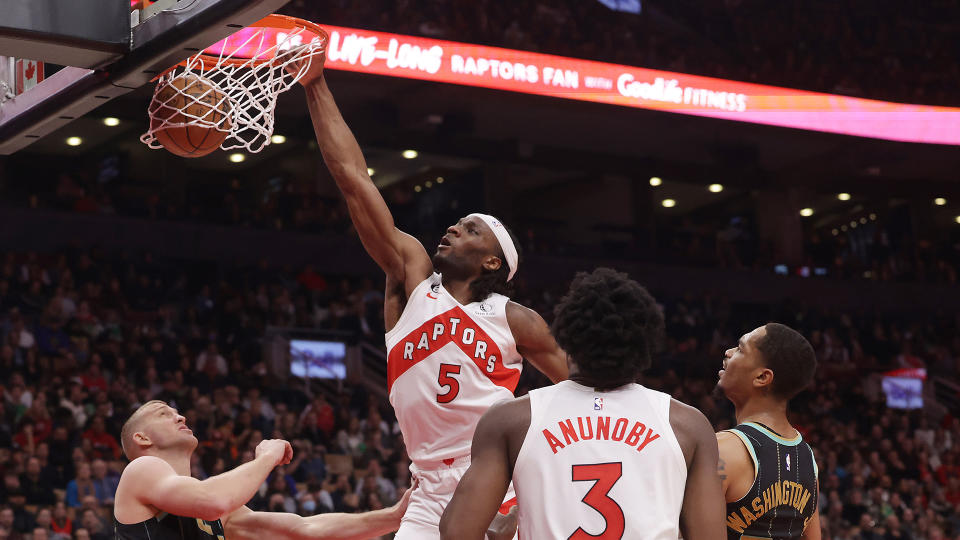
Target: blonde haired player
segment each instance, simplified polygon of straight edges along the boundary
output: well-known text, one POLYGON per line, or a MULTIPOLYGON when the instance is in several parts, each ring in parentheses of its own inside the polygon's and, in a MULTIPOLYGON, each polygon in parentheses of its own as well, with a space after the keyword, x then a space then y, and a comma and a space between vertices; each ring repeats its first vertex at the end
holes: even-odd
POLYGON ((243 505, 254 495, 273 468, 290 462, 294 452, 288 442, 281 440, 265 440, 257 446, 255 459, 225 473, 201 481, 190 476, 191 457, 198 441, 177 411, 161 401, 150 401, 133 413, 122 428, 121 441, 126 455, 131 461, 124 469, 117 490, 114 508, 116 540, 274 540, 359 540, 377 537, 397 529, 414 488, 409 489, 395 506, 388 509, 359 514, 324 514, 308 517, 287 513, 255 512, 243 505))
POLYGON ((567 378, 566 359, 539 314, 508 299, 507 294, 520 261, 514 239, 499 220, 486 214, 469 214, 447 229, 432 259, 417 239, 397 229, 385 201, 367 173, 367 165, 360 148, 338 110, 322 72, 322 62, 316 60, 302 80, 319 147, 327 165, 348 206, 351 218, 365 248, 386 274, 385 314, 389 394, 412 462, 411 471, 420 481, 420 489, 414 494, 396 539, 401 540, 439 539, 439 517, 470 462, 470 444, 479 417, 495 402, 513 397, 524 357, 554 382, 567 378))

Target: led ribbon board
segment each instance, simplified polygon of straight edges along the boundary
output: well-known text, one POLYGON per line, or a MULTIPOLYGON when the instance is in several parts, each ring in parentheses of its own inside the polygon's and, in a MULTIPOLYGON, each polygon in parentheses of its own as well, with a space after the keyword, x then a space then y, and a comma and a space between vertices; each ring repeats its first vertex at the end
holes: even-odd
POLYGON ((330 35, 326 68, 456 84, 730 120, 897 141, 960 145, 960 108, 903 104, 820 93, 655 70, 507 49, 324 25, 330 35))

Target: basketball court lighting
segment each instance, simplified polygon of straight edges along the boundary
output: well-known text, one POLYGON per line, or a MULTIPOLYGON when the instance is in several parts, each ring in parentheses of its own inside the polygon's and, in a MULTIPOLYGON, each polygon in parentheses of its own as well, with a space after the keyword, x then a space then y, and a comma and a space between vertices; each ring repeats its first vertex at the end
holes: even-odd
POLYGON ((114 117, 107 117, 103 119, 103 124, 109 127, 113 127, 117 126, 120 122, 118 118, 114 117))
POLYGON ((960 216, 957 216, 955 219, 955 220, 959 225, 960 223, 960 216))
POLYGON ((851 195, 848 193, 844 192, 837 194, 837 198, 841 201, 848 201, 851 199, 851 195))
POLYGON ((372 168, 368 167, 367 170, 368 176, 370 176, 372 177, 375 173, 376 172, 374 168, 372 168))
POLYGON ((240 153, 234 153, 229 155, 229 160, 234 163, 238 163, 243 162, 246 158, 244 154, 240 153))
POLYGON ((662 179, 658 177, 651 177, 649 181, 649 184, 654 187, 660 186, 662 183, 662 179))
POLYGON ((709 186, 708 188, 710 192, 715 193, 719 193, 723 191, 724 187, 722 184, 715 183, 710 185, 709 186))
POLYGON ((838 229, 834 228, 831 232, 833 236, 838 236, 840 231, 838 229))
POLYGON ((75 136, 71 136, 66 139, 66 144, 70 146, 79 146, 83 142, 82 138, 75 136))
POLYGON ((840 231, 846 232, 848 230, 848 226, 844 224, 845 225, 841 225, 840 229, 842 230, 840 231))
POLYGON ((859 220, 860 224, 866 224, 867 222, 867 218, 865 217, 861 217, 859 220))
POLYGON ((418 156, 418 152, 415 150, 409 149, 402 151, 402 156, 407 159, 414 159, 418 156))
POLYGON ((849 225, 850 225, 851 228, 855 228, 859 225, 858 224, 856 220, 852 220, 854 221, 851 221, 849 225))
POLYGON ((871 221, 876 220, 877 216, 875 213, 870 213, 869 216, 869 218, 871 221))
POLYGON ((804 208, 800 210, 800 215, 804 217, 808 217, 813 215, 814 211, 813 209, 808 207, 809 208, 804 208))
POLYGON ((418 193, 422 191, 422 187, 419 185, 415 185, 414 187, 414 191, 418 193))
POLYGON ((445 181, 444 177, 440 176, 436 178, 436 182, 439 184, 445 183, 443 182, 445 181))
POLYGON ((287 139, 286 139, 285 135, 275 134, 271 136, 271 143, 277 144, 281 144, 285 143, 287 139))
POLYGON ((663 207, 670 208, 675 206, 677 202, 673 199, 667 198, 669 199, 663 199, 661 203, 663 207))
POLYGON ((425 186, 426 188, 430 188, 433 186, 433 182, 428 180, 425 182, 425 186))
POLYGON ((938 197, 934 199, 934 204, 938 206, 944 206, 947 202, 945 198, 941 197, 938 197))

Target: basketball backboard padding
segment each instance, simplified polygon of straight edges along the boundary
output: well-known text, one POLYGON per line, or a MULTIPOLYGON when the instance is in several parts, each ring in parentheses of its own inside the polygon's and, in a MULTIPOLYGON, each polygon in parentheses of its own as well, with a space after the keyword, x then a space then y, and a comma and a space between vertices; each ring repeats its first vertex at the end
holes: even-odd
POLYGON ((174 8, 162 11, 132 29, 132 50, 116 62, 95 70, 72 67, 64 68, 29 91, 5 103, 0 108, 0 155, 11 154, 96 108, 109 100, 147 84, 160 73, 199 51, 276 11, 290 0, 180 0, 174 8))
POLYGON ((64 65, 93 69, 116 60, 130 50, 130 11, 129 2, 121 0, 4 0, 0 21, 0 54, 64 65))

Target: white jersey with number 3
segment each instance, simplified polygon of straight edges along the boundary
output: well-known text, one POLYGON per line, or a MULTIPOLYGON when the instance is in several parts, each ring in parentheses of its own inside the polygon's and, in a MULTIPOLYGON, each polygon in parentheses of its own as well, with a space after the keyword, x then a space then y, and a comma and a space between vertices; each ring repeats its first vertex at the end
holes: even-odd
POLYGON ((671 397, 633 383, 609 392, 599 392, 571 381, 564 382, 530 392, 531 423, 514 467, 513 480, 518 499, 520 539, 651 539, 676 540, 679 535, 679 518, 687 476, 686 462, 669 420, 671 397))
POLYGON ((418 285, 410 295, 397 324, 385 335, 388 354, 388 385, 390 401, 395 410, 409 455, 414 464, 425 464, 469 455, 474 431, 480 416, 496 402, 512 398, 520 375, 522 360, 507 321, 506 313, 507 297, 495 293, 483 301, 461 305, 443 288, 440 275, 435 273, 418 285))

